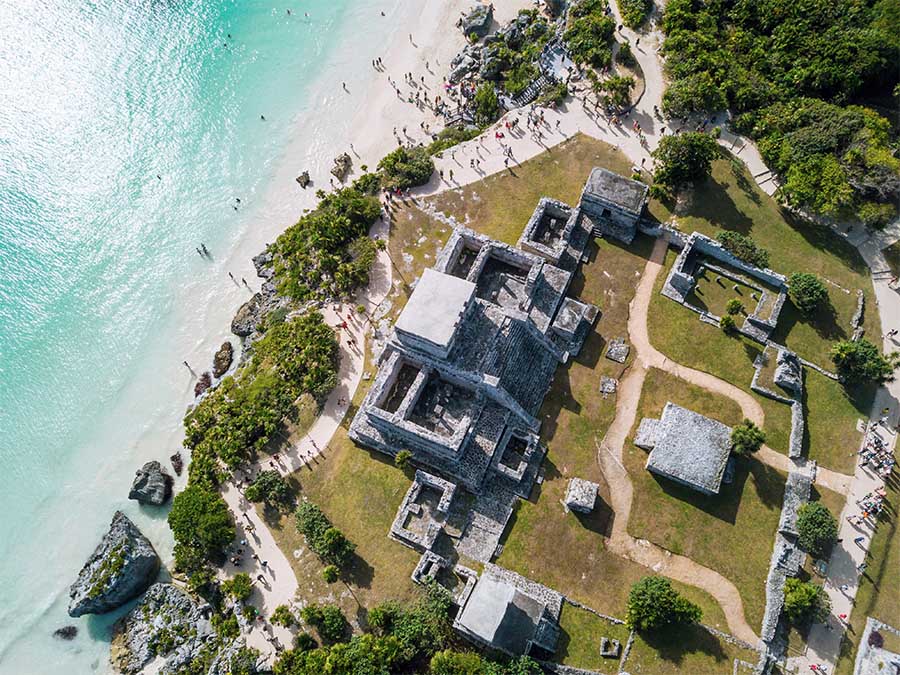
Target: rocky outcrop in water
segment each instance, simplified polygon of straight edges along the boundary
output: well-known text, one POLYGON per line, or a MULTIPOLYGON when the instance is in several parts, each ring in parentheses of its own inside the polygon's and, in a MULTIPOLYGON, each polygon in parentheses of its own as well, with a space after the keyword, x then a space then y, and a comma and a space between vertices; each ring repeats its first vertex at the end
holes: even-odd
POLYGON ((73 625, 68 625, 56 629, 53 633, 53 637, 64 640, 69 641, 73 640, 77 635, 77 627, 73 625))
POLYGON ((194 391, 195 398, 201 396, 204 392, 212 386, 212 376, 208 371, 204 371, 200 376, 195 384, 194 391))
POLYGON ((170 456, 170 460, 172 464, 173 470, 175 471, 176 475, 180 476, 182 472, 183 468, 183 459, 181 456, 180 452, 176 452, 170 456))
POLYGON ((223 376, 228 370, 232 364, 234 351, 233 346, 230 341, 225 341, 216 352, 214 356, 213 367, 213 373, 214 377, 219 378, 223 376))
POLYGON ((128 497, 146 505, 160 506, 166 503, 171 496, 172 492, 173 479, 162 467, 159 461, 151 461, 144 464, 142 468, 137 471, 128 497))
POLYGON ((188 665, 206 662, 210 664, 204 672, 208 675, 228 674, 231 657, 244 644, 241 639, 221 641, 210 622, 213 609, 209 604, 197 600, 172 584, 158 583, 149 588, 140 603, 114 625, 110 656, 111 663, 117 671, 126 675, 135 675, 158 656, 165 660, 158 673, 171 674, 188 665))
POLYGON ((352 158, 346 153, 342 153, 334 159, 334 165, 331 170, 332 174, 341 181, 343 182, 351 170, 352 168, 352 158))
POLYGON ((303 188, 305 188, 309 185, 310 181, 310 177, 308 171, 304 171, 295 179, 298 184, 303 188))
POLYGON ((134 524, 122 512, 116 511, 109 529, 82 569, 70 589, 69 615, 76 618, 85 614, 101 614, 117 608, 141 594, 156 578, 160 565, 160 560, 152 545, 134 524))

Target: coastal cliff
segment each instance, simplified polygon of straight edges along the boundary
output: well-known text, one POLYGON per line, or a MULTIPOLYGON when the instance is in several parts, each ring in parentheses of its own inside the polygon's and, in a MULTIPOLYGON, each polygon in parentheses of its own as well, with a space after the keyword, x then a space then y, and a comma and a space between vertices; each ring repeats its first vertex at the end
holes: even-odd
POLYGON ((120 511, 116 511, 108 531, 83 567, 70 589, 69 615, 76 618, 85 614, 101 614, 117 608, 141 594, 155 579, 160 567, 160 560, 151 543, 131 521, 120 511))

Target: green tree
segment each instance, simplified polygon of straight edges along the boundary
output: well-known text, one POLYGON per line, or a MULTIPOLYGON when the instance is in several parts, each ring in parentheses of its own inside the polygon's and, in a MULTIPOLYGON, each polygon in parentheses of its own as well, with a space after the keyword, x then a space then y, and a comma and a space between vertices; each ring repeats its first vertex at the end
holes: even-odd
POLYGON ((652 7, 652 0, 617 0, 619 8, 623 18, 623 23, 630 28, 637 30, 642 26, 648 15, 652 7))
POLYGON ((450 650, 445 650, 435 654, 430 661, 430 669, 431 675, 482 675, 485 671, 485 665, 480 655, 470 652, 457 652, 450 650))
POLYGON ((312 550, 325 562, 341 568, 345 567, 350 561, 355 550, 355 545, 350 542, 338 529, 333 527, 322 511, 314 503, 304 500, 298 505, 295 516, 298 531, 303 534, 312 550))
POLYGON ((678 594, 672 587, 668 579, 657 576, 648 576, 635 583, 630 590, 626 613, 626 623, 633 630, 641 632, 653 632, 667 627, 697 622, 703 617, 700 608, 678 594))
POLYGON ((786 579, 785 590, 784 611, 787 618, 792 624, 800 626, 825 620, 831 611, 830 600, 822 587, 810 582, 805 582, 793 577, 786 579))
POLYGON ((726 314, 720 318, 719 324, 721 329, 728 334, 733 334, 736 330, 737 327, 734 318, 730 315, 726 314))
POLYGON ((291 628, 296 622, 296 617, 287 605, 282 604, 276 607, 272 614, 270 619, 271 623, 287 628, 291 628))
POLYGON ((634 78, 627 76, 611 76, 605 79, 594 79, 594 90, 597 95, 602 97, 607 104, 621 108, 628 106, 631 101, 631 92, 634 86, 634 78))
POLYGON ((582 2, 589 11, 570 19, 569 26, 565 32, 563 38, 573 58, 576 62, 587 64, 596 68, 601 68, 609 65, 611 61, 611 49, 615 28, 615 21, 604 12, 596 3, 582 2))
POLYGON ((323 605, 311 604, 301 609, 301 618, 306 622, 315 627, 323 641, 332 643, 340 641, 346 637, 349 625, 342 611, 336 605, 330 604, 323 605))
POLYGON ((759 450, 762 445, 765 441, 765 433, 750 420, 745 418, 742 423, 733 428, 731 436, 732 451, 740 455, 747 456, 759 450))
POLYGON ((711 173, 712 161, 721 153, 714 138, 706 134, 697 132, 687 132, 681 134, 664 136, 652 154, 657 163, 654 173, 654 181, 676 190, 689 183, 706 179, 711 173))
POLYGON ((426 184, 430 179, 435 169, 433 161, 427 148, 420 146, 408 148, 402 145, 384 157, 379 161, 378 166, 382 176, 381 185, 387 188, 396 188, 405 189, 426 184))
POLYGON ((792 273, 788 280, 790 298, 795 306, 805 315, 810 315, 828 302, 829 295, 825 284, 813 273, 792 273))
POLYGON ((176 547, 181 547, 182 556, 176 548, 176 567, 187 572, 194 571, 204 559, 213 559, 220 556, 235 537, 235 527, 227 505, 219 493, 200 485, 190 485, 174 497, 168 517, 168 523, 176 543, 176 547), (189 552, 195 552, 196 556, 191 556, 189 552))
POLYGON ((723 247, 726 250, 742 261, 760 268, 766 268, 769 264, 769 256, 768 251, 759 247, 751 238, 737 232, 731 231, 724 231, 717 234, 717 240, 723 247))
POLYGON ((398 452, 395 457, 394 462, 396 466, 400 469, 404 471, 409 467, 412 456, 412 454, 408 449, 403 449, 398 452))
POLYGON ((276 470, 267 470, 260 473, 246 489, 244 495, 250 502, 264 502, 274 507, 284 507, 289 505, 291 501, 290 487, 284 477, 276 470))
POLYGON ((798 512, 797 529, 799 536, 798 542, 801 547, 816 558, 826 558, 837 539, 838 531, 837 521, 826 506, 818 502, 810 502, 801 506, 798 512))
POLYGON ((883 356, 875 345, 864 338, 858 340, 843 340, 832 346, 831 357, 839 375, 843 381, 849 384, 868 383, 874 382, 879 383, 893 380, 893 374, 898 358, 896 353, 892 354, 887 357, 883 356))
POLYGON ((240 602, 242 602, 249 598, 252 593, 252 582, 248 574, 244 573, 238 573, 233 578, 226 580, 222 583, 222 591, 240 602))
POLYGON ((333 565, 327 565, 323 570, 323 578, 326 583, 331 584, 337 582, 339 578, 340 574, 338 567, 332 564, 333 565))
POLYGON ((727 314, 734 316, 739 314, 744 311, 744 306, 740 299, 735 298, 727 300, 726 306, 726 310, 727 314))
POLYGON ((493 87, 490 83, 484 82, 477 88, 474 99, 476 123, 480 125, 487 125, 493 123, 500 115, 500 106, 498 97, 493 87))

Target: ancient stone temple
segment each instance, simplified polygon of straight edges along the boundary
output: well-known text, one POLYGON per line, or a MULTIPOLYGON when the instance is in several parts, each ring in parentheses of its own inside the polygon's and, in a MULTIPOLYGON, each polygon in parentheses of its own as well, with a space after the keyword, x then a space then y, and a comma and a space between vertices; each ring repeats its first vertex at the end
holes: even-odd
POLYGON ((591 173, 582 193, 579 208, 595 221, 595 232, 599 235, 608 236, 630 244, 636 235, 638 224, 648 200, 649 189, 647 185, 601 168, 594 168, 591 173))

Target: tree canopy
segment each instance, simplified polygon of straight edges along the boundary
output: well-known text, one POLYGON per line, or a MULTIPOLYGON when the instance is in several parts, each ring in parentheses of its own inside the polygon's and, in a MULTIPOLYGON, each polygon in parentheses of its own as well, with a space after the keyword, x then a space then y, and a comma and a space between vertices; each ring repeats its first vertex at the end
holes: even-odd
POLYGON ((733 428, 731 436, 732 451, 740 455, 747 456, 759 450, 762 445, 765 441, 765 433, 750 420, 745 418, 741 424, 737 425, 733 428))
POLYGON ((816 275, 809 273, 794 273, 788 278, 789 290, 789 296, 794 305, 805 315, 810 315, 828 302, 828 291, 825 285, 816 275))
POLYGON ((278 508, 288 506, 291 501, 291 492, 286 480, 278 471, 273 469, 261 472, 245 490, 244 495, 250 502, 264 502, 269 505, 278 508))
POLYGON ((384 187, 405 189, 426 184, 430 180, 435 168, 428 149, 422 146, 407 147, 401 146, 384 157, 377 163, 382 175, 381 183, 384 187))
POLYGON ((304 499, 298 506, 295 516, 297 529, 305 538, 311 549, 324 561, 339 568, 343 568, 349 563, 356 547, 336 528, 332 524, 318 506, 304 499))
POLYGON ((768 251, 759 247, 751 238, 738 232, 730 231, 724 231, 717 234, 717 239, 722 247, 744 262, 762 268, 768 267, 769 261, 769 256, 768 251))
POLYGON ((798 512, 797 528, 799 535, 799 543, 802 548, 815 557, 822 558, 827 556, 837 539, 838 527, 836 519, 827 508, 819 502, 810 502, 801 506, 798 512))
POLYGON ((235 537, 235 527, 227 505, 219 492, 200 484, 189 484, 186 488, 175 496, 168 517, 168 523, 176 543, 175 556, 176 567, 184 571, 190 572, 201 566, 202 562, 219 556, 235 537))
POLYGON ((691 182, 702 180, 710 175, 713 160, 721 154, 717 142, 710 135, 698 132, 686 132, 686 133, 662 136, 658 146, 652 154, 656 162, 653 181, 671 189, 676 190, 691 182))
POLYGON ((876 346, 867 339, 863 338, 858 340, 843 340, 832 346, 831 357, 839 375, 847 384, 876 383, 892 380, 894 368, 896 367, 898 358, 896 353, 886 357, 881 354, 876 346))
POLYGON ((702 615, 700 608, 681 596, 673 589, 669 580, 658 576, 648 576, 635 583, 632 587, 629 594, 626 613, 626 623, 631 629, 641 632, 652 632, 672 626, 682 625, 699 621, 702 615))
POLYGON ((793 625, 803 625, 824 620, 829 614, 831 607, 830 600, 822 587, 810 582, 805 582, 795 577, 789 577, 785 584, 785 592, 784 611, 787 618, 793 625))

